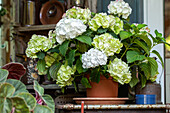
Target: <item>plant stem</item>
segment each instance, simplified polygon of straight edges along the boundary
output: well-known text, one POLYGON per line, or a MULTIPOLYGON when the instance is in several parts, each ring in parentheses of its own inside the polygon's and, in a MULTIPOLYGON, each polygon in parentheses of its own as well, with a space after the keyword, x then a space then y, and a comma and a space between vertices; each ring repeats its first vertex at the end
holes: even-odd
POLYGON ((126 52, 127 52, 128 48, 128 46, 122 55, 121 58, 122 59, 126 52))

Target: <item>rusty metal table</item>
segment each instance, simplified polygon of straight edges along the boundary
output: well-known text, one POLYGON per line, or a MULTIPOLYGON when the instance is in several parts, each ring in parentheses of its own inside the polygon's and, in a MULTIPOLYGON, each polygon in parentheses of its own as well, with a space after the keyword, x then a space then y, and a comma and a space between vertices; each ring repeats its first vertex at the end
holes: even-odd
MULTIPOLYGON (((142 105, 130 104, 132 105, 126 104, 128 105, 85 105, 84 108, 84 113, 166 113, 166 110, 170 108, 170 105, 159 104, 151 105, 142 105)), ((65 105, 58 105, 56 106, 58 113, 81 113, 81 105, 67 104, 65 105)))

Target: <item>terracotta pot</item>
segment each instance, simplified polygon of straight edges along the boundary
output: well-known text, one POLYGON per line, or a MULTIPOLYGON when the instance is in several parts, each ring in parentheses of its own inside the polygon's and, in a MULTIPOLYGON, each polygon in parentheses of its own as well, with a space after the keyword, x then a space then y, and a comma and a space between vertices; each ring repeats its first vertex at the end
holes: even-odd
POLYGON ((90 83, 92 87, 93 88, 87 88, 87 97, 97 97, 102 98, 100 97, 105 98, 110 97, 114 98, 112 97, 117 97, 118 95, 118 83, 113 81, 113 79, 114 78, 110 77, 108 79, 103 76, 100 77, 100 82, 98 83, 94 82, 90 82, 90 83))

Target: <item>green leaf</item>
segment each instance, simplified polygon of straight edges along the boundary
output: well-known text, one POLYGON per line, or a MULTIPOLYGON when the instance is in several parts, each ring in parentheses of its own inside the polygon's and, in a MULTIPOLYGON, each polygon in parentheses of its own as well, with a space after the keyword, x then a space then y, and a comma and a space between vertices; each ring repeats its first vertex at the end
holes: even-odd
POLYGON ((75 54, 76 50, 71 50, 68 55, 68 60, 67 58, 68 62, 68 64, 71 68, 73 64, 73 63, 75 60, 75 54))
POLYGON ((77 40, 83 43, 85 43, 91 46, 92 41, 91 37, 83 35, 76 37, 77 40))
POLYGON ((20 93, 16 96, 19 97, 23 98, 26 103, 27 107, 28 105, 29 111, 32 111, 36 106, 36 102, 37 102, 33 95, 29 94, 31 93, 21 92, 23 93, 20 93))
POLYGON ((34 80, 34 89, 40 96, 44 95, 44 88, 40 86, 38 82, 34 80))
POLYGON ((81 80, 81 84, 87 88, 91 88, 91 86, 87 78, 83 77, 81 80))
POLYGON ((130 32, 125 31, 121 31, 120 34, 121 41, 122 40, 126 39, 132 36, 132 33, 130 32))
POLYGON ((156 56, 157 54, 157 56, 161 62, 163 69, 164 67, 164 65, 163 60, 160 54, 158 54, 160 53, 155 50, 153 50, 152 53, 154 53, 156 56))
POLYGON ((155 59, 150 57, 146 58, 148 59, 148 62, 150 66, 151 72, 151 77, 153 77, 159 73, 157 73, 158 71, 158 65, 155 59))
POLYGON ((97 33, 101 34, 106 33, 107 29, 105 29, 101 27, 101 29, 100 27, 97 31, 97 33))
POLYGON ((60 48, 57 47, 53 48, 47 51, 48 52, 54 52, 59 53, 59 49, 60 48))
POLYGON ((145 45, 137 39, 133 42, 135 43, 139 46, 144 49, 144 50, 149 56, 150 53, 147 46, 145 45))
POLYGON ((64 57, 68 49, 69 41, 68 40, 63 43, 62 44, 59 48, 60 52, 64 57))
POLYGON ((80 59, 77 59, 76 64, 76 68, 79 74, 83 72, 84 68, 83 70, 82 64, 83 65, 80 59))
POLYGON ((147 80, 145 76, 141 74, 140 73, 141 77, 141 88, 144 88, 146 86, 146 82, 147 80))
POLYGON ((151 68, 149 64, 150 63, 141 63, 139 66, 141 70, 142 71, 143 71, 145 76, 147 79, 148 81, 151 76, 151 68))
POLYGON ((34 113, 54 113, 49 107, 41 105, 37 105, 33 112, 34 113))
POLYGON ((99 83, 100 79, 100 71, 99 73, 98 68, 95 68, 97 69, 93 69, 91 72, 90 77, 89 79, 93 82, 99 83))
POLYGON ((145 27, 146 26, 148 25, 144 24, 138 24, 137 27, 139 29, 141 29, 145 27))
POLYGON ((57 79, 57 75, 58 71, 60 68, 62 64, 59 62, 55 62, 50 68, 49 72, 51 77, 54 79, 52 80, 56 80, 57 79))
POLYGON ((129 84, 132 89, 135 85, 136 87, 136 85, 139 81, 139 80, 136 75, 138 72, 136 72, 136 67, 132 72, 132 78, 130 82, 129 83, 129 84))
POLYGON ((15 87, 15 91, 13 95, 13 96, 17 95, 19 93, 24 92, 28 92, 26 89, 26 87, 21 81, 13 79, 9 79, 5 82, 9 83, 15 87))
POLYGON ((29 110, 29 109, 26 103, 23 98, 19 97, 13 97, 11 98, 13 103, 13 107, 15 107, 14 113, 30 113, 29 110))
POLYGON ((44 59, 45 55, 45 53, 43 52, 39 52, 38 51, 37 56, 39 59, 44 59))
POLYGON ((1 83, 0 90, 0 97, 4 97, 4 98, 13 96, 13 95, 15 91, 15 87, 8 83, 3 83, 2 85, 1 83))
POLYGON ((39 59, 37 63, 37 69, 41 72, 45 71, 45 68, 46 64, 45 59, 39 59))
POLYGON ((76 47, 78 50, 79 51, 82 53, 86 53, 84 52, 88 51, 89 47, 90 46, 86 44, 79 41, 78 40, 78 44, 76 44, 76 47))
POLYGON ((8 70, 2 69, 0 69, 0 83, 4 83, 7 79, 9 73, 8 70))
POLYGON ((45 103, 46 105, 47 103, 47 105, 53 112, 54 113, 55 111, 55 104, 53 98, 49 95, 43 95, 42 98, 45 103))
POLYGON ((131 63, 139 60, 140 61, 144 59, 146 57, 144 55, 140 55, 140 53, 135 51, 128 51, 126 55, 126 56, 128 63, 131 63))
POLYGON ((148 47, 150 48, 148 49, 151 49, 152 43, 150 39, 145 35, 137 35, 137 37, 139 37, 146 42, 148 47))
POLYGON ((12 109, 12 100, 9 98, 4 98, 0 97, 0 113, 11 113, 12 109))

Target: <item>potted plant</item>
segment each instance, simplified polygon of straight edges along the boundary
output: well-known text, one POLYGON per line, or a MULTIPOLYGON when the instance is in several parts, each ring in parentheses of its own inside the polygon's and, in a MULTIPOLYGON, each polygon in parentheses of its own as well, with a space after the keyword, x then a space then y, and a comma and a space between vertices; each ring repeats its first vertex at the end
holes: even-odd
MULTIPOLYGON (((153 50, 153 47, 161 43, 167 44, 161 33, 155 30, 155 36, 151 35, 149 29, 146 24, 132 24, 128 22, 132 10, 129 5, 122 0, 118 0, 114 1, 111 1, 108 7, 108 13, 95 13, 91 12, 88 8, 84 9, 78 7, 74 7, 66 11, 65 15, 63 17, 56 25, 55 30, 49 31, 48 37, 39 35, 33 35, 28 43, 28 47, 26 51, 27 57, 39 59, 37 65, 39 73, 44 74, 48 74, 62 88, 74 84, 76 89, 76 83, 79 78, 82 84, 93 94, 95 93, 91 90, 95 88, 102 82, 102 86, 106 87, 111 86, 115 87, 115 89, 111 88, 101 92, 111 91, 111 93, 116 92, 116 94, 111 95, 107 93, 102 97, 116 97, 118 88, 117 89, 118 83, 122 85, 124 84, 128 84, 133 88, 139 81, 143 88, 148 80, 155 81, 158 74, 158 66, 157 62, 154 58, 150 57, 150 53, 156 54, 160 60, 163 67, 163 61, 159 53, 155 50, 153 50), (110 82, 103 83, 103 80, 107 78, 110 82), (111 83, 107 86, 106 83, 111 83)), ((101 89, 99 87, 97 95, 93 95, 90 97, 101 97, 100 93, 101 89)))

